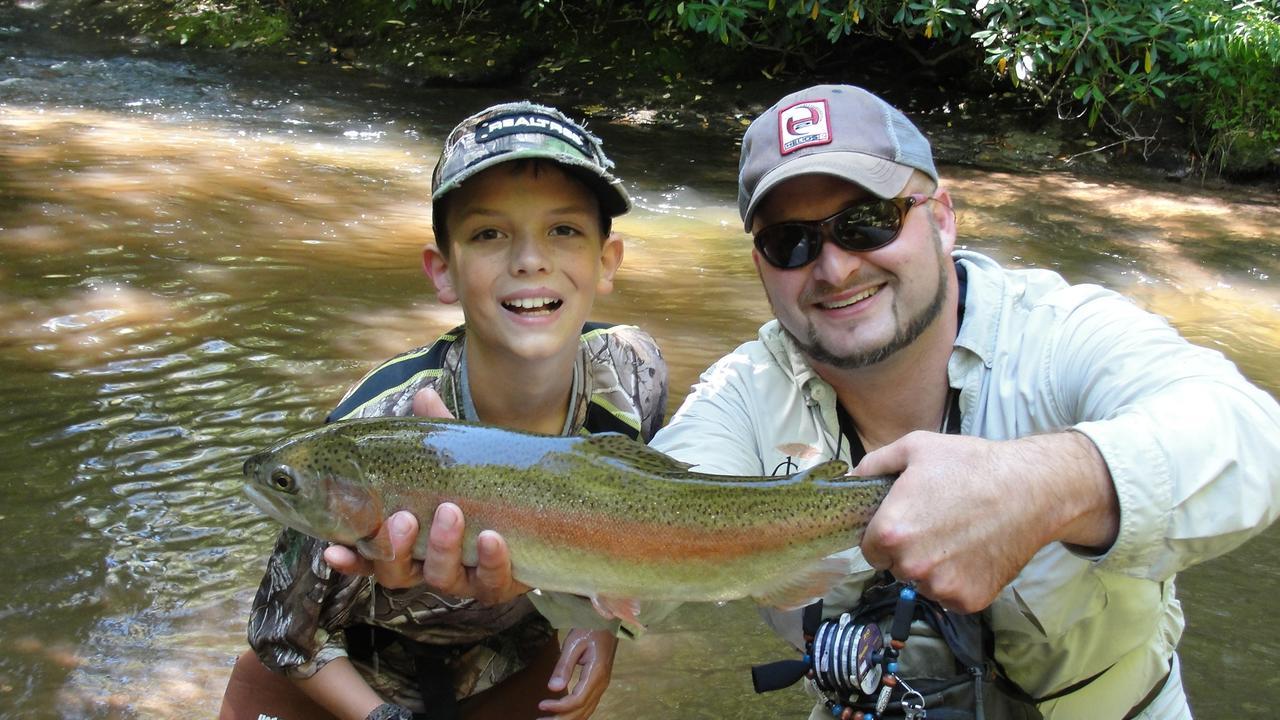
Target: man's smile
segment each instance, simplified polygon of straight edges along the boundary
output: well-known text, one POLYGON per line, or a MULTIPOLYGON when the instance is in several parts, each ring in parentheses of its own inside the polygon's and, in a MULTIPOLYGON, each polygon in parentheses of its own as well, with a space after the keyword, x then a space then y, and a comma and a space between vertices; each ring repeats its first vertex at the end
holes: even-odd
POLYGON ((817 305, 823 309, 832 310, 843 308, 867 299, 878 293, 883 286, 877 285, 845 297, 833 300, 818 302, 817 305))

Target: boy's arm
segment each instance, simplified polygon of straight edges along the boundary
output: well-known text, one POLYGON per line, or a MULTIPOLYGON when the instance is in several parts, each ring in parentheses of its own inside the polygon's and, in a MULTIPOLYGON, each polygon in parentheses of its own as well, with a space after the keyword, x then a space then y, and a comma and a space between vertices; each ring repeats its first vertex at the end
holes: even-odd
POLYGON ((311 676, 306 678, 292 678, 294 682, 301 691, 340 720, 365 720, 372 711, 383 704, 383 700, 377 695, 347 658, 343 657, 332 660, 311 676))

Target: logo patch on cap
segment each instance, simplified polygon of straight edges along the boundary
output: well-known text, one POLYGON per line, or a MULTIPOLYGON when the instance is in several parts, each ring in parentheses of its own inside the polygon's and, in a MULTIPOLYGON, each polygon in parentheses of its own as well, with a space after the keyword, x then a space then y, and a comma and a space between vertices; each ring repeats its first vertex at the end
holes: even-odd
POLYGON ((529 133, 542 134, 568 141, 586 154, 589 146, 585 136, 553 116, 534 112, 521 112, 496 116, 483 121, 477 128, 475 133, 477 142, 486 143, 498 138, 514 134, 529 133))
POLYGON ((780 154, 785 155, 805 147, 830 143, 832 139, 827 100, 814 100, 796 103, 778 112, 780 148, 780 154))

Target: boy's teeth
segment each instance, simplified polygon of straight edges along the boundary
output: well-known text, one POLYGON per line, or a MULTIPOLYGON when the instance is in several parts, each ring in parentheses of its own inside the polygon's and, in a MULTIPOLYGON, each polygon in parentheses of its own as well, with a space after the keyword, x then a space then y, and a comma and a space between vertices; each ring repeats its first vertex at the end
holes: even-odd
POLYGON ((505 301, 502 304, 512 310, 523 311, 541 311, 539 310, 551 311, 557 308, 561 303, 560 301, 549 297, 538 297, 536 298, 524 298, 505 301))
POLYGON ((824 303, 820 305, 825 309, 836 309, 848 306, 860 301, 868 298, 877 293, 879 288, 874 287, 845 299, 839 301, 824 303))

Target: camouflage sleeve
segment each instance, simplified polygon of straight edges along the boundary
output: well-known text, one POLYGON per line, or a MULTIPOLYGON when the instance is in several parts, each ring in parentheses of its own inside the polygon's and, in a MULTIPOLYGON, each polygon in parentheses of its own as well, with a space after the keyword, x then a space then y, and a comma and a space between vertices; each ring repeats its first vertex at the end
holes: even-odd
POLYGON ((647 332, 633 326, 618 326, 610 336, 616 344, 612 349, 615 364, 624 383, 629 383, 628 391, 640 416, 642 438, 646 443, 661 428, 664 421, 668 394, 668 367, 656 342, 647 332))
POLYGON ((266 667, 296 677, 309 677, 331 660, 346 655, 343 634, 337 631, 349 623, 356 602, 367 594, 368 582, 367 578, 346 576, 332 571, 321 556, 328 543, 287 528, 280 535, 254 600, 248 627, 248 642, 266 667))

